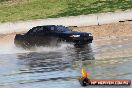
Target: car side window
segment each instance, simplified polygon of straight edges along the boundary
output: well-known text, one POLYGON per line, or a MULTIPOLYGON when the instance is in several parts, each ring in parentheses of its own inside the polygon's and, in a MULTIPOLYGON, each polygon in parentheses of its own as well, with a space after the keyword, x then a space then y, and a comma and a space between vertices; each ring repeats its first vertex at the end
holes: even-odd
POLYGON ((47 27, 45 25, 43 28, 43 32, 48 33, 49 32, 47 27))
POLYGON ((36 31, 38 33, 43 33, 43 27, 38 27, 36 31))
POLYGON ((30 33, 36 33, 37 32, 37 28, 34 28, 32 32, 30 33))
POLYGON ((48 26, 44 27, 45 32, 48 33, 55 32, 54 26, 48 26))
POLYGON ((55 30, 53 26, 50 28, 51 32, 55 32, 55 30))
POLYGON ((43 27, 40 27, 38 31, 42 32, 43 31, 43 27))

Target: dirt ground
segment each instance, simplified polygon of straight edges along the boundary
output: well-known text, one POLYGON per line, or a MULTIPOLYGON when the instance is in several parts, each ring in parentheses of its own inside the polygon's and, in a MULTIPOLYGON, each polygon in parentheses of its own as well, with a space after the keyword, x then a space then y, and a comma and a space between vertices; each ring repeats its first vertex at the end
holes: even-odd
POLYGON ((81 27, 73 27, 74 30, 84 32, 91 32, 93 34, 94 38, 94 39, 103 38, 108 38, 122 36, 132 36, 132 21, 124 21, 126 22, 121 22, 109 24, 101 25, 97 26, 93 26, 81 27))

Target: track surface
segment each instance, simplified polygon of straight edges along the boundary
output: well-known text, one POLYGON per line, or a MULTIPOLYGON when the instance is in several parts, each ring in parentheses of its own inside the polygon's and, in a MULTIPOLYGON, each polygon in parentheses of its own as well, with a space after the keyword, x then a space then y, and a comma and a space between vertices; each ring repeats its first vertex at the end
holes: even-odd
MULTIPOLYGON (((88 69, 90 78, 95 79, 128 79, 132 80, 132 48, 132 36, 128 35, 131 33, 123 32, 125 33, 120 33, 121 36, 117 36, 119 33, 119 30, 117 30, 116 34, 110 32, 108 32, 112 35, 108 37, 104 36, 105 32, 102 32, 102 37, 101 34, 97 34, 101 29, 102 31, 104 26, 106 27, 109 25, 105 25, 101 26, 94 27, 99 29, 99 31, 92 29, 93 33, 95 37, 93 43, 86 48, 83 49, 75 48, 71 45, 67 44, 63 44, 59 47, 35 47, 34 49, 30 50, 23 50, 25 49, 15 47, 14 42, 13 44, 14 34, 6 35, 1 35, 0 38, 0 87, 5 88, 54 88, 63 88, 61 87, 71 88, 75 87, 76 88, 81 88, 81 87, 77 79, 81 74, 81 67, 88 69), (96 59, 94 60, 88 60, 90 59, 96 59)), ((126 25, 131 23, 119 23, 119 25, 125 25, 125 29, 129 26, 126 25)), ((89 28, 94 28, 92 27, 85 27, 85 28, 87 32, 89 28)), ((95 86, 93 88, 97 87, 98 88, 100 88, 99 87, 95 86)), ((130 29, 132 27, 129 25, 130 29)), ((110 87, 112 86, 108 87, 106 88, 112 88, 110 87)), ((117 86, 116 88, 121 88, 117 86)), ((111 24, 114 25, 118 25, 116 24, 111 24)), ((131 87, 126 87, 129 88, 131 87)))

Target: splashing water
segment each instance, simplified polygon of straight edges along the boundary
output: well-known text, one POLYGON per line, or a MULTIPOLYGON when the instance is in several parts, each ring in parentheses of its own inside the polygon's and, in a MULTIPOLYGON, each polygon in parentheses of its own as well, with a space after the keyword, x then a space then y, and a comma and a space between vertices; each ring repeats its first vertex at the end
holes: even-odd
POLYGON ((4 44, 6 43, 2 44, 0 42, 0 54, 9 54, 22 53, 35 52, 47 52, 54 51, 58 52, 62 50, 64 51, 68 48, 72 48, 74 46, 71 44, 67 44, 65 43, 59 45, 61 46, 55 46, 57 47, 53 46, 55 47, 50 46, 48 47, 40 46, 36 46, 32 48, 29 50, 30 49, 26 50, 20 47, 16 47, 13 42, 12 40, 11 42, 4 44))

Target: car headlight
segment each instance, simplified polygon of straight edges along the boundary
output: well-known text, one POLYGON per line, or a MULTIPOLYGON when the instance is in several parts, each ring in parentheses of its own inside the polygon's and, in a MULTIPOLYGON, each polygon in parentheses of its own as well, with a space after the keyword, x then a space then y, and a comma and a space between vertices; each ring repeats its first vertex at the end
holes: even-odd
POLYGON ((80 35, 72 35, 69 37, 80 37, 80 35))
POLYGON ((91 32, 90 34, 89 32, 89 36, 92 36, 91 32))

